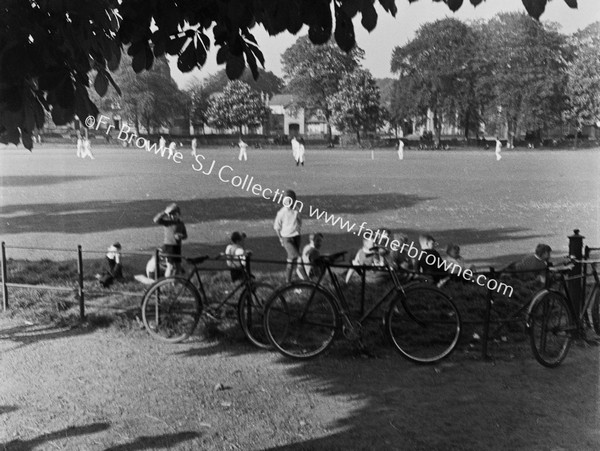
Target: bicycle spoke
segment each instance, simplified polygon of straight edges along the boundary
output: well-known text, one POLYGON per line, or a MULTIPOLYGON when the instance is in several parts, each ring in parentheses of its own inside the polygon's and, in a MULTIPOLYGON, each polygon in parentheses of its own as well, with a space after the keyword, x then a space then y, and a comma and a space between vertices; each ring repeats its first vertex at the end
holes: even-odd
POLYGON ((313 284, 300 282, 284 288, 275 294, 269 302, 265 311, 265 327, 270 338, 277 349, 285 355, 296 358, 311 358, 321 353, 331 344, 337 329, 337 317, 336 310, 327 293, 313 284))
POLYGON ((396 348, 402 355, 412 361, 419 363, 433 363, 449 355, 455 347, 460 336, 461 324, 459 313, 449 297, 439 289, 428 285, 419 285, 406 290, 405 296, 400 295, 392 304, 387 315, 387 329, 389 337, 396 348))
POLYGON ((532 305, 528 319, 531 347, 537 361, 546 367, 556 367, 563 361, 567 354, 575 328, 572 322, 571 312, 561 294, 548 291, 535 300, 532 305))

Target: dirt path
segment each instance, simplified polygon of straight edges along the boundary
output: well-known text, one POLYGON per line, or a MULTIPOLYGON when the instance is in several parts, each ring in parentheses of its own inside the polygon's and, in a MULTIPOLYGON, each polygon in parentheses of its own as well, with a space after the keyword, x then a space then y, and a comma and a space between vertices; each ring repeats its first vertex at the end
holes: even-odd
POLYGON ((436 367, 416 367, 385 349, 377 359, 356 358, 346 345, 336 345, 328 356, 306 363, 291 363, 275 354, 257 351, 242 342, 192 342, 180 345, 165 345, 152 340, 140 331, 126 334, 113 330, 51 329, 0 319, 0 449, 18 450, 51 449, 95 450, 200 449, 416 449, 429 450, 470 449, 600 450, 599 408, 599 348, 574 348, 561 368, 554 370, 543 369, 531 357, 512 361, 480 362, 461 354, 436 367), (219 383, 224 389, 214 390, 219 383))

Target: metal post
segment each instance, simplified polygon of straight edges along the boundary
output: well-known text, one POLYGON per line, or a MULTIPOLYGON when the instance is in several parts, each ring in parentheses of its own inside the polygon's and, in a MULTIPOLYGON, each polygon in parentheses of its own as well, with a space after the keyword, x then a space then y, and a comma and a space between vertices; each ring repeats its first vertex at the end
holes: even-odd
POLYGON ((79 296, 80 318, 82 322, 85 318, 84 295, 84 287, 83 278, 84 280, 83 269, 82 246, 78 244, 77 252, 78 250, 78 259, 77 263, 78 277, 78 282, 79 286, 78 288, 79 296))
POLYGON ((6 255, 5 244, 4 240, 1 244, 1 262, 2 284, 3 310, 6 311, 9 306, 8 296, 7 277, 7 266, 6 255))
POLYGON ((160 250, 161 249, 157 248, 155 250, 155 257, 154 255, 155 261, 155 269, 154 274, 155 280, 158 280, 159 279, 160 267, 160 260, 159 258, 160 250))
MULTIPOLYGON (((583 287, 585 282, 585 278, 581 278, 583 267, 582 263, 576 263, 573 268, 569 273, 569 277, 574 277, 574 279, 568 281, 568 286, 570 297, 572 301, 574 312, 577 318, 583 303, 583 287)), ((581 260, 583 253, 583 240, 585 237, 579 234, 579 229, 575 229, 573 235, 569 236, 569 256, 574 259, 581 260)))
POLYGON ((360 316, 362 317, 364 313, 365 299, 366 277, 366 269, 363 269, 361 273, 361 297, 360 312, 360 316))
MULTIPOLYGON (((490 324, 491 313, 491 309, 493 301, 492 289, 488 288, 487 287, 486 306, 484 320, 484 324, 482 340, 482 359, 484 360, 489 359, 488 350, 488 344, 490 324)), ((495 269, 492 267, 490 267, 490 279, 495 279, 495 269)))

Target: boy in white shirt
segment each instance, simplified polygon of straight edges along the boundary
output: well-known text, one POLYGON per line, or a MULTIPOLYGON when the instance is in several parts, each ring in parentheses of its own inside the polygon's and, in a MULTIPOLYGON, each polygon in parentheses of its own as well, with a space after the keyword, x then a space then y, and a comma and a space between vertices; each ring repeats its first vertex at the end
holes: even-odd
POLYGON ((305 267, 305 271, 310 278, 319 278, 321 274, 321 268, 315 263, 320 256, 320 249, 322 245, 323 237, 323 233, 311 233, 309 236, 309 243, 303 248, 302 255, 302 262, 305 267))
POLYGON ((244 247, 245 243, 246 234, 236 231, 231 234, 231 243, 225 248, 225 255, 227 259, 226 264, 230 269, 231 277, 233 282, 244 278, 245 257, 247 253, 244 247))
MULTIPOLYGON (((274 223, 274 228, 282 246, 286 251, 287 255, 286 278, 287 283, 291 282, 292 276, 295 268, 300 259, 301 223, 300 212, 294 209, 296 201, 296 193, 292 190, 284 191, 283 200, 284 205, 277 213, 274 223)), ((297 268, 297 273, 301 279, 305 280, 309 279, 301 263, 297 268)))

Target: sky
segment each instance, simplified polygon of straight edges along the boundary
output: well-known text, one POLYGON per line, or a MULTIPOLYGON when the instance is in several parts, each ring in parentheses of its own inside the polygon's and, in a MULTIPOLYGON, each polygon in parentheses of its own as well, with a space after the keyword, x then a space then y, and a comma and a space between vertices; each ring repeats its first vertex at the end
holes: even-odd
MULTIPOLYGON (((485 0, 475 8, 469 0, 465 0, 460 10, 453 14, 443 2, 435 3, 431 0, 420 0, 412 4, 407 0, 396 0, 398 11, 395 18, 383 10, 376 0, 379 19, 376 28, 370 33, 363 29, 360 23, 360 13, 354 19, 357 44, 366 52, 363 64, 377 78, 393 77, 390 68, 390 60, 393 49, 397 46, 402 46, 411 40, 420 26, 426 23, 452 16, 462 21, 487 20, 502 12, 513 11, 526 12, 521 0, 485 0)), ((547 4, 545 13, 541 17, 542 22, 557 22, 561 24, 561 32, 570 34, 596 21, 600 21, 600 0, 578 0, 578 9, 570 9, 563 0, 552 0, 547 4)), ((305 26, 296 37, 286 32, 271 38, 260 25, 252 30, 265 56, 265 69, 282 76, 280 57, 283 52, 294 43, 298 36, 308 33, 305 26)), ((225 67, 216 65, 216 52, 213 48, 203 68, 184 74, 177 69, 174 57, 170 62, 172 75, 181 89, 195 80, 201 80, 225 67)))

